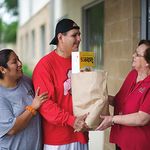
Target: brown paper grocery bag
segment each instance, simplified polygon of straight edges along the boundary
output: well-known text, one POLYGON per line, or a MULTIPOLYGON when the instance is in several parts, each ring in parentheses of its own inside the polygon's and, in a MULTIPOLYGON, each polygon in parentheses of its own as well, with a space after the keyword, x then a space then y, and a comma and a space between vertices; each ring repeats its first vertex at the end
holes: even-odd
POLYGON ((80 116, 89 113, 85 121, 90 128, 94 130, 100 124, 102 120, 101 118, 100 120, 100 114, 103 115, 108 115, 109 113, 108 95, 107 88, 107 72, 106 72, 102 70, 101 71, 83 72, 72 74, 72 91, 73 107, 73 111, 75 116, 80 116))

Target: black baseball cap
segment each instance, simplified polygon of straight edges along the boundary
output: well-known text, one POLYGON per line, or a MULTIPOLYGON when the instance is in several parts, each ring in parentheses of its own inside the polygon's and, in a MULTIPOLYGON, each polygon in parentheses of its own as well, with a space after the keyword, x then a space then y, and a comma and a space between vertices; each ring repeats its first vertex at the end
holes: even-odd
POLYGON ((70 30, 75 29, 80 29, 80 28, 73 20, 69 19, 63 19, 59 21, 56 26, 55 32, 55 36, 50 43, 50 44, 57 45, 58 41, 57 36, 59 33, 64 33, 70 30))

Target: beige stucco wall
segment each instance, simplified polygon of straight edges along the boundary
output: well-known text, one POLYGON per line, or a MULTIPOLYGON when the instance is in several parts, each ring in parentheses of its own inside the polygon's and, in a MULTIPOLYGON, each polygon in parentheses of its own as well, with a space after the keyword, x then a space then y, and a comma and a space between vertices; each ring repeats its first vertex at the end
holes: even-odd
MULTIPOLYGON (((132 56, 132 54, 136 47, 138 40, 139 42, 140 36, 140 0, 106 0, 105 3, 105 10, 104 41, 104 66, 105 70, 107 70, 109 74, 108 81, 108 88, 109 94, 110 94, 114 95, 119 89, 125 77, 131 68, 132 56)), ((105 139, 104 150, 112 150, 114 146, 108 142, 109 140, 109 131, 108 129, 105 133, 105 139)))
POLYGON ((140 0, 116 0, 118 1, 110 0, 106 0, 105 3, 105 11, 104 42, 104 68, 109 71, 109 84, 108 88, 110 93, 113 94, 118 90, 122 81, 131 67, 132 54, 140 38, 140 0))
POLYGON ((49 27, 50 21, 49 14, 49 10, 51 6, 50 4, 47 4, 42 10, 35 15, 30 18, 29 21, 18 29, 17 42, 17 52, 24 64, 26 64, 30 66, 28 67, 32 70, 39 59, 42 57, 40 47, 40 27, 43 25, 45 25, 46 37, 45 45, 46 49, 46 53, 50 52, 49 51, 49 47, 50 31, 50 25, 49 27), (36 55, 32 56, 32 52, 31 43, 32 42, 31 37, 31 33, 34 28, 35 34, 35 54, 36 55), (29 37, 28 45, 26 42, 26 34, 28 34, 28 39, 29 37))

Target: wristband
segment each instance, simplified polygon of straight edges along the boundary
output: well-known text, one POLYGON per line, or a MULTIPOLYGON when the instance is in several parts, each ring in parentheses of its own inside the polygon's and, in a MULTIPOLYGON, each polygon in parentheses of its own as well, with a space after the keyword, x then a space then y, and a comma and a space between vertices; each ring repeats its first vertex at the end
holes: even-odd
POLYGON ((28 110, 30 113, 31 111, 31 113, 33 116, 36 115, 37 111, 31 106, 29 105, 25 107, 25 110, 28 110))
POLYGON ((111 124, 112 126, 115 125, 114 118, 114 116, 112 116, 112 120, 111 124))

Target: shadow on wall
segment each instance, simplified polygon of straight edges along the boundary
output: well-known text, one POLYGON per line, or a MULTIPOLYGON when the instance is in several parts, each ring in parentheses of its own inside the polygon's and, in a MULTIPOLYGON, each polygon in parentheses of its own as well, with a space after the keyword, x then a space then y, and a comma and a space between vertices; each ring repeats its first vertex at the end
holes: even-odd
POLYGON ((31 77, 32 77, 32 72, 26 64, 24 65, 23 66, 23 73, 28 76, 31 77))

